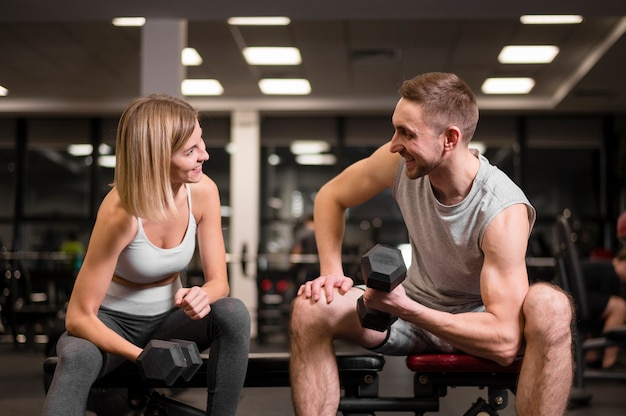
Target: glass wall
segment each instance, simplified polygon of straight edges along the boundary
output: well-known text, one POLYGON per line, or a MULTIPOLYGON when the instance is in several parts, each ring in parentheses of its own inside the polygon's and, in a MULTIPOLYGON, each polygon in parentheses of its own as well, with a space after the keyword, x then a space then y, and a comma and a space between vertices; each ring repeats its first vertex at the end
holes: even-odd
MULTIPOLYGON (((612 149, 606 150, 606 120, 599 117, 526 117, 482 117, 472 146, 482 149, 489 160, 521 185, 538 212, 535 232, 548 248, 551 243, 550 228, 555 216, 567 208, 581 222, 589 250, 598 246, 615 245, 607 228, 623 205, 624 161, 615 155, 623 148, 625 124, 619 117, 614 120, 611 137, 616 139, 612 149), (617 182, 618 192, 612 192, 606 185, 617 182), (618 210, 610 200, 611 195, 621 205, 618 210)), ((0 119, 0 192, 0 237, 5 245, 13 243, 15 218, 21 223, 22 247, 26 250, 44 250, 57 248, 70 231, 78 231, 86 244, 96 211, 113 178, 112 164, 105 159, 114 154, 117 117, 105 118, 35 118, 22 120, 26 145, 23 156, 18 155, 18 120, 13 118, 0 119), (17 192, 18 179, 22 185, 17 192)), ((393 135, 390 116, 361 116, 261 117, 261 173, 250 172, 250 186, 261 186, 260 253, 288 253, 304 216, 312 211, 315 194, 321 186, 350 164, 368 155, 393 135), (329 147, 322 152, 335 158, 330 164, 306 164, 290 149, 294 141, 319 140, 329 147)), ((364 205, 350 210, 347 217, 346 250, 358 251, 371 242, 394 244, 405 242, 407 238, 402 219, 391 194, 387 192, 364 205)), ((219 186, 223 207, 224 235, 228 243, 230 220, 230 155, 229 151, 230 121, 229 116, 202 114, 201 121, 210 159, 204 166, 205 171, 219 186)))

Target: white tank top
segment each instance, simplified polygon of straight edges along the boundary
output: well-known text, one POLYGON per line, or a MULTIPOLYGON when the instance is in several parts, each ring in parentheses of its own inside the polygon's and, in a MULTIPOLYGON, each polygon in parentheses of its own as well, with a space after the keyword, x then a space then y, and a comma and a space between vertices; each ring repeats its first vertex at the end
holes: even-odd
POLYGON ((149 241, 142 226, 142 220, 138 217, 138 230, 134 239, 120 254, 115 271, 115 275, 133 283, 144 284, 154 283, 185 269, 191 260, 195 250, 196 222, 192 212, 191 193, 187 185, 189 216, 186 233, 181 243, 176 247, 164 249, 156 246, 149 241))

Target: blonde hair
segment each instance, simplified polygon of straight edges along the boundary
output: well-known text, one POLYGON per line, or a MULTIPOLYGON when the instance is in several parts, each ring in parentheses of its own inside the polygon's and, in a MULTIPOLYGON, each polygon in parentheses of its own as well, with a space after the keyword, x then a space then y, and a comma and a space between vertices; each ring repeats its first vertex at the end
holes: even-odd
POLYGON ((120 197, 123 208, 131 215, 152 220, 164 220, 174 218, 177 213, 174 202, 170 173, 172 155, 182 147, 193 132, 198 115, 197 111, 183 100, 162 94, 155 94, 134 99, 120 117, 116 139, 116 164, 114 176, 114 184, 120 197))
POLYGON ((465 142, 472 140, 479 118, 478 106, 474 95, 469 86, 455 74, 439 72, 432 72, 417 76, 409 80, 404 81, 399 90, 401 97, 410 101, 418 103, 422 106, 425 122, 432 128, 435 133, 442 133, 448 126, 455 125, 462 131, 465 142))

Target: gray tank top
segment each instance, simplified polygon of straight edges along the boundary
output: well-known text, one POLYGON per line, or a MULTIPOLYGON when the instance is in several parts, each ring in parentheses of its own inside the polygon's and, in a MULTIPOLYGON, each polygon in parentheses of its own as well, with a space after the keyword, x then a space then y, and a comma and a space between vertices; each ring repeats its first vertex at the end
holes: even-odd
POLYGON ((480 291, 480 274, 484 257, 481 247, 484 233, 492 219, 509 206, 521 203, 526 205, 531 229, 534 224, 536 212, 520 188, 506 175, 480 154, 480 167, 468 196, 458 204, 448 206, 440 203, 433 193, 428 176, 412 180, 406 176, 403 160, 399 163, 392 193, 399 206, 406 224, 412 251, 412 260, 404 285, 408 295, 428 307, 454 313, 470 311, 482 306, 480 291))

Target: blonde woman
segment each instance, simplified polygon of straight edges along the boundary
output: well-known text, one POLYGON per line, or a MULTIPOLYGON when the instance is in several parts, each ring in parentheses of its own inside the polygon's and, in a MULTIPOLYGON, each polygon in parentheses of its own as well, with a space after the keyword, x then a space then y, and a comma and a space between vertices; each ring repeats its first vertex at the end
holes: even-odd
POLYGON ((90 387, 94 380, 113 370, 126 360, 135 361, 150 339, 183 339, 195 341, 201 351, 209 348, 207 415, 235 415, 246 371, 249 346, 250 319, 245 305, 238 299, 230 298, 220 211, 220 200, 217 185, 202 171, 203 163, 209 159, 196 112, 187 102, 165 95, 152 95, 133 100, 120 118, 116 141, 116 166, 113 186, 101 204, 83 264, 78 274, 69 303, 66 319, 66 331, 57 342, 58 365, 44 404, 44 415, 67 416, 85 414, 90 387), (203 286, 182 287, 180 272, 188 265, 196 248, 196 240, 205 279, 203 286))

